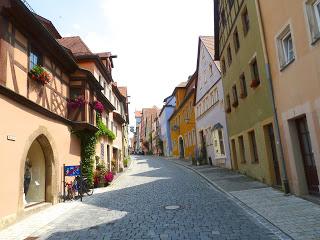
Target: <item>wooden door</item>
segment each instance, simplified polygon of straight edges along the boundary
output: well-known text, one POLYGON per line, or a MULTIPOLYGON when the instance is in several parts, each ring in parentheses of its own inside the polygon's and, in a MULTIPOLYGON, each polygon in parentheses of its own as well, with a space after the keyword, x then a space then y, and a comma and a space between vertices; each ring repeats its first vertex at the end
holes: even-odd
POLYGON ((274 133, 273 126, 274 125, 270 124, 266 126, 268 134, 271 153, 273 162, 275 177, 275 183, 277 186, 281 186, 281 182, 280 171, 279 163, 277 153, 275 139, 274 133))
POLYGON ((300 145, 301 155, 303 160, 306 178, 307 179, 308 189, 311 194, 315 194, 319 193, 319 181, 313 153, 312 148, 310 136, 308 128, 306 116, 303 117, 296 120, 296 124, 298 135, 300 145))

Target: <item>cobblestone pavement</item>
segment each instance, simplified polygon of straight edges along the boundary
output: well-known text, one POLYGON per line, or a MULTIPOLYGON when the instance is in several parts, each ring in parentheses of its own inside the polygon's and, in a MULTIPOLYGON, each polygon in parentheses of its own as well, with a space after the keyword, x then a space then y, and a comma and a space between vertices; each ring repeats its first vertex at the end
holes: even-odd
POLYGON ((193 172, 172 162, 154 157, 137 157, 131 169, 121 176, 115 184, 95 194, 91 197, 85 198, 83 203, 79 204, 56 219, 34 231, 29 237, 39 237, 39 239, 67 239, 71 240, 82 239, 205 239, 233 240, 240 239, 250 239, 254 240, 265 239, 280 239, 276 232, 269 228, 267 224, 261 222, 224 194, 215 189, 199 176, 193 172), (178 210, 167 210, 165 206, 181 206, 178 210))
POLYGON ((256 216, 263 220, 268 221, 295 240, 320 240, 320 206, 293 195, 286 195, 282 192, 234 171, 222 168, 207 165, 197 166, 192 165, 191 162, 179 160, 180 159, 171 159, 171 161, 191 169, 207 179, 219 189, 228 195, 236 199, 238 203, 246 206, 246 208, 257 213, 256 216))

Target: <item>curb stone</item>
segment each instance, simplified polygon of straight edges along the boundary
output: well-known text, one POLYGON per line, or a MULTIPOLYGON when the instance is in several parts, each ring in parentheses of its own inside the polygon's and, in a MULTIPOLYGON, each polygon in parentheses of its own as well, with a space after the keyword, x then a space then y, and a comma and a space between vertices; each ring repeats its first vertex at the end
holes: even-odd
POLYGON ((286 233, 271 222, 263 216, 261 215, 253 209, 238 198, 235 196, 226 191, 211 180, 203 174, 195 169, 189 166, 177 162, 173 160, 169 159, 169 161, 175 164, 183 167, 192 171, 197 174, 201 177, 206 180, 207 184, 219 191, 223 194, 226 195, 227 198, 232 201, 240 207, 246 212, 274 234, 281 240, 295 240, 290 235, 286 233))

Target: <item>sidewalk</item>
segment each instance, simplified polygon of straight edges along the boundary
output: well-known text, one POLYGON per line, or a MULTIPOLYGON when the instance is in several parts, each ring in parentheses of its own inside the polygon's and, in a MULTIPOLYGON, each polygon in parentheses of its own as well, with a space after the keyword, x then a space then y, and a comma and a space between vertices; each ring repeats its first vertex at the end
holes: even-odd
POLYGON ((253 180, 248 177, 230 170, 217 167, 213 167, 208 165, 198 166, 193 166, 191 162, 175 159, 170 159, 170 161, 188 168, 194 171, 203 177, 219 190, 241 202, 272 224, 294 239, 301 240, 320 240, 320 206, 313 203, 292 195, 285 196, 283 192, 274 189, 260 182, 253 180))
MULTIPOLYGON (((85 196, 82 203, 79 199, 75 201, 69 201, 63 202, 53 205, 31 215, 26 217, 19 221, 5 228, 0 230, 0 240, 24 240, 31 236, 35 233, 40 234, 38 233, 45 232, 49 230, 47 225, 70 211, 75 208, 76 208, 93 200, 91 199, 93 198, 85 196)), ((105 192, 110 190, 110 186, 115 185, 127 171, 129 171, 133 168, 134 164, 134 160, 131 160, 129 166, 125 168, 123 172, 117 174, 112 182, 109 187, 99 188, 94 189, 93 195, 105 192)), ((33 238, 29 238, 30 240, 33 238)))

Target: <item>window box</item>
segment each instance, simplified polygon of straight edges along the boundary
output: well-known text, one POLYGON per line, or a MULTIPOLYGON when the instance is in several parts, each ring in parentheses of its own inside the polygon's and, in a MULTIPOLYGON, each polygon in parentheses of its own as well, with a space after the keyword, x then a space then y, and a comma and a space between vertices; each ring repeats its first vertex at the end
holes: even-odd
POLYGON ((69 99, 67 102, 68 108, 72 110, 78 109, 85 105, 86 104, 86 100, 85 100, 84 96, 80 95, 80 96, 75 97, 77 98, 69 99))
POLYGON ((256 88, 260 85, 260 81, 259 81, 255 79, 254 78, 251 82, 250 87, 254 89, 255 88, 256 88))
POLYGON ((34 67, 30 70, 29 75, 31 78, 43 86, 51 81, 51 74, 47 71, 42 66, 38 65, 34 65, 34 67))

